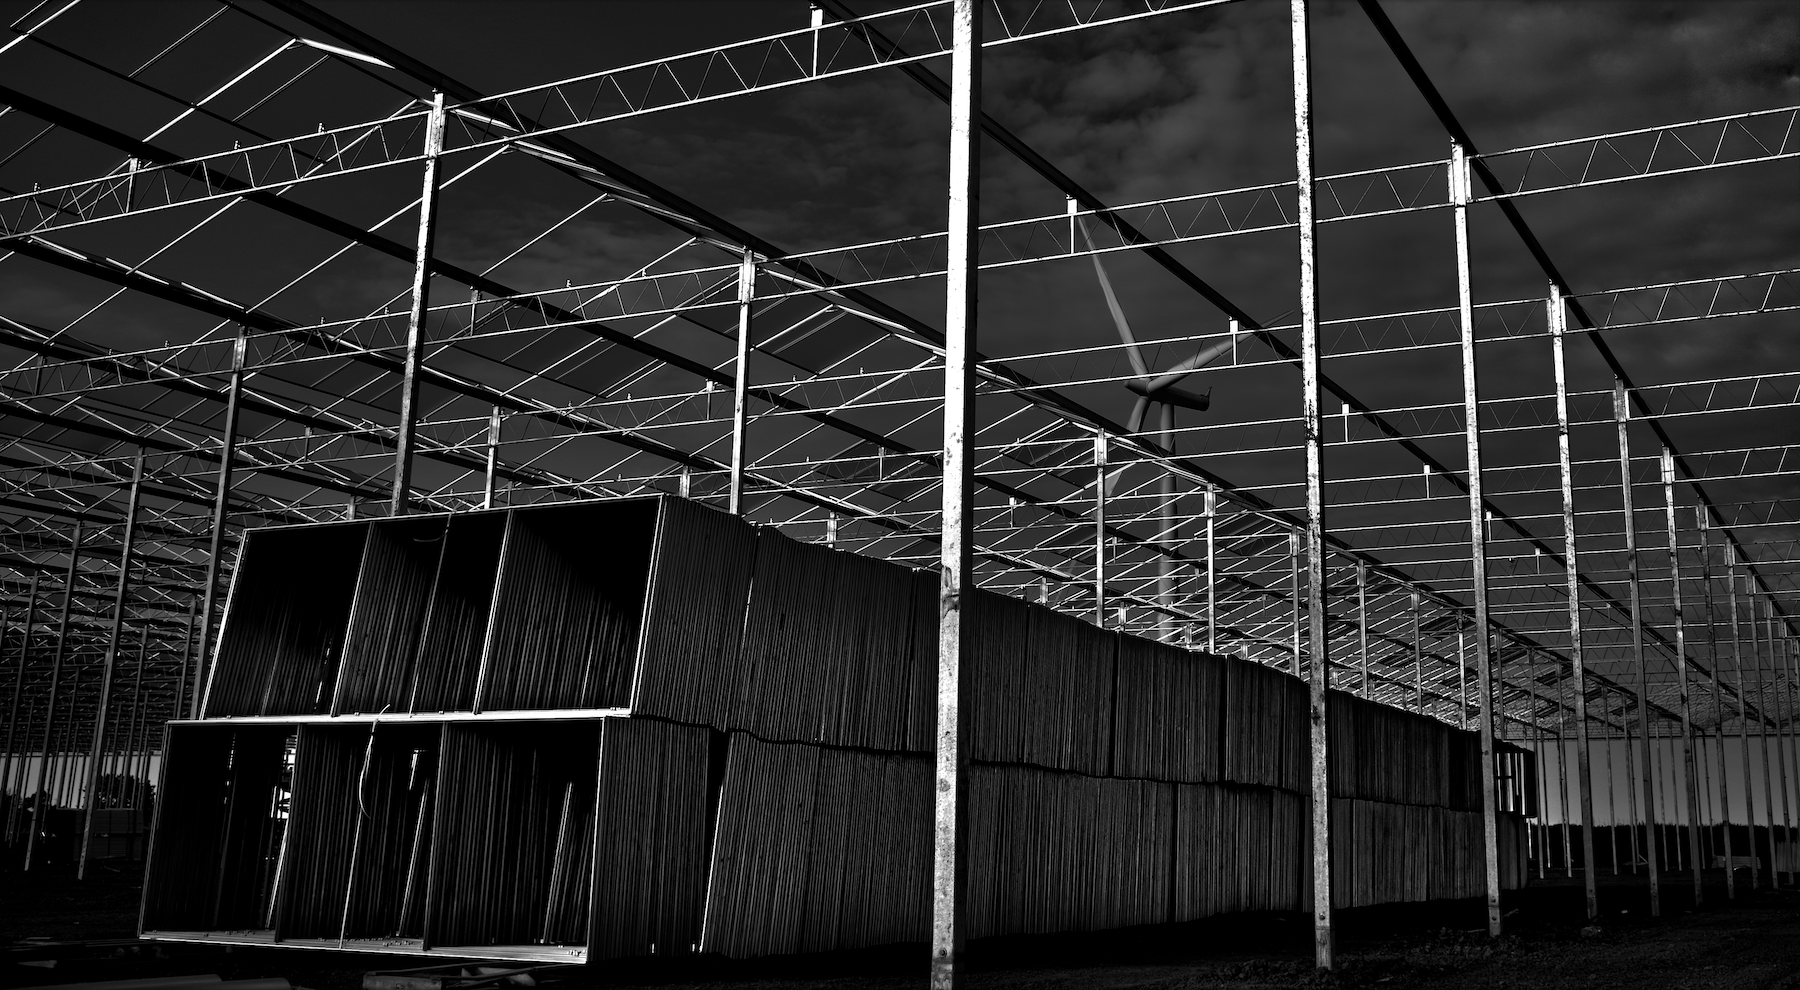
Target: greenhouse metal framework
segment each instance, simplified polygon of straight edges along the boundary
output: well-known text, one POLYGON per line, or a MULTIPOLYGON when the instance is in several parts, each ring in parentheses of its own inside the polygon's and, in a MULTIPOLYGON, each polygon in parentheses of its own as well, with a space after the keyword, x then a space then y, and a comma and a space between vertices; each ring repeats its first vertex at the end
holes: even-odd
MULTIPOLYGON (((859 14, 840 0, 820 0, 809 27, 503 93, 484 93, 304 0, 223 0, 144 62, 83 51, 90 5, 60 0, 34 5, 0 51, 53 55, 160 109, 161 125, 122 131, 40 92, 0 91, 0 238, 5 282, 80 285, 91 300, 70 326, 39 326, 0 311, 0 705, 6 706, 4 791, 34 801, 90 809, 134 802, 152 776, 162 724, 199 713, 213 638, 245 527, 644 494, 682 495, 839 549, 941 570, 938 867, 934 960, 948 975, 957 944, 957 596, 979 586, 1208 653, 1234 654, 1307 677, 1312 684, 1315 788, 1322 788, 1327 686, 1536 748, 1579 753, 1579 766, 1536 782, 1564 820, 1593 821, 1588 748, 1604 739, 1662 740, 1642 749, 1643 810, 1712 822, 1757 789, 1725 772, 1723 740, 1761 747, 1760 800, 1752 819, 1774 832, 1792 826, 1797 370, 1745 364, 1736 375, 1700 380, 1640 382, 1613 345, 1633 335, 1800 309, 1799 269, 1694 274, 1678 282, 1584 288, 1579 272, 1563 272, 1514 204, 1800 158, 1799 106, 1481 151, 1375 0, 1360 6, 1444 128, 1442 158, 1347 173, 1314 175, 1311 75, 1305 0, 1292 0, 1295 172, 1242 188, 1107 204, 980 108, 980 61, 985 51, 1151 19, 1178 27, 1222 0, 1017 5, 939 0, 859 14), (598 153, 582 142, 591 129, 862 73, 901 73, 950 108, 945 229, 793 253, 598 153), (1411 214, 1442 217, 1444 249, 1457 257, 1459 305, 1322 320, 1314 280, 1319 226, 1411 214), (976 331, 977 276, 1078 261, 1102 286, 1119 331, 1077 348, 998 350, 976 331), (503 170, 507 180, 567 185, 583 204, 561 223, 518 242, 493 242, 483 268, 445 261, 434 249, 441 194, 503 170), (631 211, 667 226, 672 247, 638 267, 583 284, 517 284, 494 273, 565 223, 598 210, 631 211), (1299 270, 1293 315, 1259 320, 1171 250, 1252 235, 1287 235, 1299 270), (1139 342, 1103 265, 1127 255, 1147 260, 1218 318, 1206 329, 1139 342), (1543 272, 1539 298, 1476 299, 1468 217, 1486 212, 1508 225, 1543 272), (1460 399, 1398 406, 1364 402, 1335 370, 1433 356, 1460 373, 1460 399), (992 219, 978 211, 978 150, 1008 158, 1067 200, 1052 214, 992 219), (213 273, 222 226, 253 259, 248 230, 315 248, 313 263, 260 273, 247 286, 213 273), (159 347, 104 344, 109 314, 151 299, 192 331, 159 347), (305 292, 320 272, 360 263, 388 276, 388 303, 352 310, 305 292), (1288 396, 1280 416, 1246 419, 1210 414, 1209 384, 1248 379, 1288 396), (1482 394, 1477 376, 1489 355, 1531 353, 1553 372, 1505 397, 1482 394), (368 111, 352 123, 303 125, 310 87, 350 88, 368 111), (165 91, 146 72, 156 64, 206 58, 219 69, 211 89, 165 91), (1283 472, 1279 483, 1233 483, 1233 465, 1258 458, 1283 472), (377 197, 376 222, 350 221, 337 196, 377 197), (899 290, 946 285, 943 316, 899 290), (1607 374, 1575 376, 1568 355, 1597 356, 1607 374)), ((14 799, 7 838, 29 859, 33 814, 14 799)), ((1329 964, 1329 908, 1319 909, 1320 963, 1329 964)), ((1328 851, 1324 802, 1314 802, 1319 856, 1328 851)))

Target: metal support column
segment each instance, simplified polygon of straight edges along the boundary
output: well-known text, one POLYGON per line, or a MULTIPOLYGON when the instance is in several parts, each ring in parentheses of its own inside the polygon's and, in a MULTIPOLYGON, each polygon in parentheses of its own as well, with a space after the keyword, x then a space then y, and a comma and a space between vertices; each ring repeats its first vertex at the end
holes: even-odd
POLYGON ((1710 673, 1716 723, 1714 743, 1720 806, 1722 846, 1726 864, 1725 879, 1728 900, 1735 899, 1735 872, 1731 865, 1733 846, 1730 829, 1729 785, 1725 749, 1725 722, 1726 712, 1720 681, 1709 538, 1709 525, 1705 506, 1697 506, 1696 511, 1706 627, 1706 649, 1710 673))
POLYGON ((1331 803, 1328 749, 1329 642, 1327 638, 1324 563, 1323 443, 1320 418, 1319 366, 1320 362, 1313 157, 1313 131, 1310 62, 1310 32, 1306 0, 1290 0, 1298 208, 1300 325, 1301 329, 1302 416, 1306 450, 1306 579, 1311 666, 1308 679, 1311 739, 1312 891, 1316 967, 1329 970, 1334 964, 1331 840, 1331 803))
MULTIPOLYGON (((1538 786, 1537 802, 1538 812, 1536 825, 1538 870, 1540 881, 1546 878, 1548 843, 1548 830, 1547 825, 1548 809, 1546 776, 1544 769, 1545 738, 1542 724, 1538 715, 1539 699, 1534 689, 1528 689, 1532 730, 1537 769, 1536 775, 1538 786)), ((1539 684, 1538 658, 1535 650, 1528 650, 1527 663, 1530 683, 1539 684)))
POLYGON ((1780 889, 1779 872, 1776 868, 1775 840, 1775 800, 1768 733, 1769 711, 1762 646, 1758 615, 1758 599, 1754 575, 1747 571, 1745 575, 1745 587, 1751 639, 1751 658, 1756 674, 1756 697, 1760 715, 1758 722, 1765 801, 1765 843, 1769 857, 1767 871, 1771 889, 1780 889))
MULTIPOLYGON (((1660 884, 1654 804, 1653 773, 1649 716, 1649 686, 1646 656, 1643 647, 1640 576, 1633 504, 1628 430, 1629 410, 1623 380, 1615 378, 1613 392, 1614 417, 1617 431, 1623 523, 1627 569, 1633 657, 1637 672, 1637 709, 1640 735, 1646 746, 1641 770, 1644 799, 1645 840, 1649 847, 1645 856, 1650 897, 1650 915, 1660 917, 1660 884)), ((1631 752, 1628 730, 1627 755, 1629 760, 1631 752)))
POLYGON ((1303 649, 1302 591, 1301 574, 1302 533, 1297 530, 1289 532, 1290 600, 1290 639, 1291 659, 1290 672, 1297 677, 1305 676, 1301 660, 1303 649))
POLYGON ((400 397, 400 410, 390 513, 395 516, 406 514, 410 503, 420 392, 420 374, 431 277, 430 265, 434 248, 440 185, 440 163, 445 127, 445 101, 443 92, 433 92, 425 135, 423 176, 407 337, 400 397))
POLYGON ((971 631, 964 621, 964 593, 973 588, 973 453, 978 266, 979 144, 982 0, 953 0, 948 200, 941 548, 934 807, 934 847, 930 984, 933 990, 949 990, 959 985, 961 954, 966 932, 967 825, 964 814, 967 794, 966 741, 959 721, 965 692, 960 662, 971 631))
POLYGON ((728 492, 728 509, 732 515, 742 515, 744 479, 747 466, 746 447, 750 346, 752 331, 752 305, 756 272, 754 257, 746 248, 740 260, 737 293, 738 322, 734 379, 733 427, 731 442, 731 463, 728 492))
MULTIPOLYGON (((1764 638, 1768 648, 1769 670, 1776 700, 1772 708, 1765 707, 1765 711, 1773 711, 1777 720, 1775 728, 1775 768, 1782 804, 1782 832, 1784 836, 1791 836, 1793 821, 1789 785, 1787 753, 1780 713, 1785 709, 1781 697, 1785 679, 1783 675, 1775 622, 1776 608, 1772 593, 1765 602, 1764 615, 1764 638)), ((1794 884, 1794 871, 1789 867, 1789 886, 1794 884)), ((1771 873, 1775 872, 1772 864, 1771 873)))
POLYGON ((182 648, 177 660, 176 680, 170 710, 170 719, 180 718, 184 709, 184 704, 189 685, 189 670, 195 646, 198 620, 198 596, 190 597, 190 604, 182 648))
POLYGON ((1217 639, 1217 583, 1215 538, 1217 507, 1217 490, 1208 488, 1205 497, 1207 596, 1206 602, 1207 628, 1207 653, 1216 655, 1218 650, 1217 639))
POLYGON ((9 845, 16 841, 17 825, 23 807, 26 783, 29 777, 29 744, 33 719, 28 716, 27 723, 19 723, 17 711, 28 661, 32 631, 35 627, 40 575, 34 572, 29 580, 24 622, 22 623, 18 655, 18 675, 13 702, 13 714, 8 727, 8 763, 5 784, 5 792, 13 795, 4 829, 5 842, 9 845), (14 754, 14 729, 21 727, 25 730, 17 736, 17 744, 26 751, 14 754))
MULTIPOLYGON (((1562 703, 1560 696, 1562 687, 1559 683, 1557 708, 1559 722, 1556 734, 1558 749, 1559 808, 1562 812, 1563 821, 1561 840, 1566 878, 1570 879, 1574 877, 1571 833, 1574 818, 1569 811, 1569 793, 1567 769, 1569 750, 1567 743, 1568 718, 1569 706, 1562 703)), ((1584 863, 1584 871, 1591 868, 1591 855, 1584 863)), ((1589 826, 1588 819, 1583 819, 1584 834, 1589 826)))
MULTIPOLYGON (((12 785, 17 758, 16 747, 18 743, 19 709, 26 669, 26 657, 23 645, 28 638, 29 626, 23 626, 21 630, 21 647, 15 673, 8 718, 6 725, 5 761, 0 772, 0 801, 4 801, 8 811, 6 824, 10 824, 12 813, 19 803, 17 797, 12 797, 14 790, 12 785)), ((5 654, 6 634, 12 629, 11 616, 0 609, 0 657, 5 654)), ((0 835, 6 834, 4 826, 0 826, 0 835)))
POLYGON ((1669 555, 1671 593, 1683 751, 1681 764, 1682 786, 1686 793, 1689 824, 1687 839, 1689 857, 1694 866, 1692 878, 1695 905, 1703 902, 1701 862, 1698 834, 1699 822, 1698 781, 1694 741, 1682 595, 1678 529, 1674 493, 1674 463, 1672 450, 1665 446, 1662 451, 1661 466, 1669 555))
POLYGON ((224 421, 221 433, 221 447, 217 482, 210 523, 208 559, 200 618, 200 633, 197 653, 194 659, 194 683, 188 718, 199 718, 207 686, 206 675, 220 575, 222 569, 227 511, 232 487, 242 388, 246 364, 247 344, 246 328, 240 324, 234 345, 224 421))
POLYGON ((1583 874, 1587 916, 1590 920, 1598 918, 1596 862, 1594 856, 1592 771, 1580 591, 1568 404, 1568 386, 1565 346, 1567 312, 1560 287, 1551 282, 1547 311, 1552 347, 1558 426, 1558 443, 1565 570, 1565 594, 1568 610, 1572 687, 1577 749, 1577 782, 1581 824, 1583 874))
MULTIPOLYGON (((1800 773, 1800 750, 1795 749, 1796 741, 1794 733, 1795 697, 1795 677, 1793 643, 1791 638, 1784 636, 1780 638, 1781 675, 1784 682, 1787 699, 1787 715, 1784 720, 1786 748, 1789 759, 1788 765, 1794 768, 1795 773, 1800 773)), ((1796 830, 1791 822, 1789 830, 1789 842, 1795 842, 1796 830)), ((1800 876, 1791 875, 1791 880, 1800 881, 1800 876)), ((1784 773, 1784 779, 1790 783, 1794 781, 1784 773)), ((1785 622, 1781 627, 1785 632, 1785 622)))
POLYGON ((1356 564, 1359 652, 1361 670, 1360 679, 1360 693, 1365 698, 1369 697, 1370 660, 1368 639, 1367 592, 1366 562, 1359 559, 1356 564))
POLYGON ((498 461, 498 451, 501 439, 501 410, 499 406, 494 406, 490 409, 486 438, 484 481, 482 508, 489 509, 493 507, 496 488, 496 472, 498 461))
POLYGON ((1468 234, 1468 204, 1471 197, 1469 168, 1464 147, 1453 142, 1450 174, 1456 245, 1461 336, 1462 377, 1469 498, 1472 582, 1481 758, 1481 785, 1487 902, 1490 935, 1498 937, 1502 931, 1494 744, 1494 721, 1483 496, 1483 488, 1470 253, 1468 234))
POLYGON ((1415 587, 1410 594, 1411 635, 1413 650, 1415 681, 1415 705, 1420 714, 1425 714, 1425 701, 1422 638, 1420 617, 1421 609, 1421 593, 1415 587))
MULTIPOLYGON (((1175 603, 1175 561, 1172 555, 1179 550, 1181 543, 1179 536, 1180 518, 1177 508, 1176 477, 1166 464, 1158 463, 1161 474, 1159 479, 1160 511, 1158 543, 1169 552, 1158 556, 1157 603, 1165 610, 1158 619, 1159 634, 1157 638, 1164 643, 1173 643, 1175 639, 1174 607, 1175 603)), ((1160 410, 1160 441, 1163 448, 1174 454, 1174 406, 1165 403, 1160 410)))
POLYGON ((1095 478, 1093 547, 1095 559, 1094 582, 1094 624, 1103 629, 1106 625, 1105 613, 1106 603, 1106 549, 1107 490, 1106 477, 1109 456, 1108 441, 1104 432, 1095 435, 1094 456, 1095 478))
POLYGON ((1746 826, 1749 839, 1747 851, 1751 859, 1751 890, 1760 887, 1760 868, 1756 861, 1754 835, 1755 821, 1755 803, 1750 760, 1748 695, 1745 686, 1742 652, 1743 643, 1737 599, 1737 581, 1735 555, 1731 542, 1724 542, 1723 547, 1725 558, 1727 590, 1727 605, 1730 615, 1731 636, 1734 672, 1736 676, 1740 718, 1739 734, 1746 808, 1746 826))
POLYGON ((63 661, 67 655, 68 633, 83 534, 82 523, 78 518, 73 527, 68 563, 64 577, 64 588, 50 678, 38 778, 35 786, 30 831, 27 836, 24 869, 29 871, 33 863, 37 837, 43 827, 48 797, 47 789, 52 743, 55 738, 57 707, 63 661))
POLYGON ((141 447, 134 459, 132 482, 129 491, 108 642, 103 665, 85 776, 86 806, 77 862, 77 879, 84 879, 91 843, 100 767, 106 733, 105 726, 110 703, 130 581, 144 464, 144 455, 141 447))

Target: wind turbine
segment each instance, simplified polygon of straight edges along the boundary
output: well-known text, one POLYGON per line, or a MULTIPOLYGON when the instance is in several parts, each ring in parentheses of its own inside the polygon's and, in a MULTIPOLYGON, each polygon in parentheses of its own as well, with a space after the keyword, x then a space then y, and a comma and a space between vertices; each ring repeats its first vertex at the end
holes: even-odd
MULTIPOLYGON (((1168 453, 1174 453, 1175 410, 1181 407, 1204 413, 1210 408, 1210 391, 1201 395, 1178 387, 1185 378, 1232 350, 1236 335, 1203 348, 1159 375, 1150 372, 1083 219, 1079 226, 1109 311, 1136 378, 1125 383, 1127 389, 1138 395, 1127 423, 1129 433, 1141 433, 1152 405, 1160 407, 1159 442, 1168 453)), ((1158 540, 1172 539, 1175 528, 1175 479, 1173 473, 1164 469, 1160 479, 1161 507, 1158 540)), ((1173 601, 1174 577, 1172 562, 1167 556, 1158 559, 1157 598, 1166 607, 1173 601)), ((1129 465, 1123 465, 1104 476, 1104 494, 1110 495, 1129 465)), ((1159 623, 1163 641, 1172 640, 1173 620, 1167 613, 1159 623)))

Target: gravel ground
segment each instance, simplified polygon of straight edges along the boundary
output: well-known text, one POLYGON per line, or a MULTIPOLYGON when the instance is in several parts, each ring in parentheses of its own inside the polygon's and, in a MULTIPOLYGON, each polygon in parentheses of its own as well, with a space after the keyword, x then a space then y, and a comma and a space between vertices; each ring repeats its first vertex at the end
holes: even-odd
MULTIPOLYGON (((1707 877, 1707 905, 1693 911, 1689 878, 1664 883, 1664 918, 1651 920, 1642 878, 1602 876, 1600 922, 1590 927, 1582 915, 1580 883, 1554 877, 1507 896, 1507 935, 1490 940, 1478 902, 1453 902, 1349 911, 1340 915, 1339 969, 1326 975, 1311 969, 1308 919, 1293 915, 1255 915, 1099 934, 1003 938, 975 943, 970 952, 969 990, 1096 988, 1100 990, 1207 990, 1211 988, 1368 987, 1382 990, 1520 988, 1541 990, 1669 987, 1693 990, 1800 990, 1800 892, 1744 891, 1727 907, 1721 875, 1707 877)), ((139 881, 135 872, 100 868, 79 885, 64 867, 0 873, 0 952, 11 952, 0 987, 202 973, 232 978, 279 976, 314 990, 356 990, 366 970, 415 968, 420 960, 271 949, 227 950, 132 942, 80 949, 43 947, 43 941, 130 940, 134 933, 139 881), (40 942, 36 949, 6 948, 28 940, 40 942)), ((740 962, 714 959, 657 960, 566 971, 543 981, 563 988, 660 986, 669 990, 885 990, 923 986, 924 949, 916 945, 866 951, 740 962)))

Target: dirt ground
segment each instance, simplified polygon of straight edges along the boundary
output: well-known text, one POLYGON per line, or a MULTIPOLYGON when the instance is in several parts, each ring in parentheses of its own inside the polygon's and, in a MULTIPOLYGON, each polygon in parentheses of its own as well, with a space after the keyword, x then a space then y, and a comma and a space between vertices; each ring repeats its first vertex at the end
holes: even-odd
MULTIPOLYGON (((1690 877, 1665 878, 1662 919, 1650 918, 1644 878, 1602 876, 1600 924, 1586 925, 1579 881, 1552 877, 1506 897, 1506 935, 1495 941, 1486 934, 1484 909, 1479 902, 1445 902, 1340 912, 1339 967, 1333 974, 1311 968, 1309 920, 1303 916, 1263 914, 1105 933, 993 939, 971 945, 966 986, 972 990, 1027 988, 1134 990, 1370 987, 1382 990, 1520 988, 1540 990, 1668 987, 1692 990, 1800 990, 1800 891, 1743 890, 1728 904, 1721 874, 1706 876, 1706 904, 1693 910, 1690 877)), ((313 990, 355 990, 368 970, 415 968, 420 960, 274 949, 225 949, 142 943, 133 939, 138 891, 136 872, 102 867, 80 884, 62 868, 0 873, 0 988, 215 972, 226 979, 279 976, 313 990)), ((925 950, 920 945, 866 951, 746 961, 701 958, 653 960, 545 974, 547 987, 659 987, 668 990, 891 990, 924 986, 925 950)))

